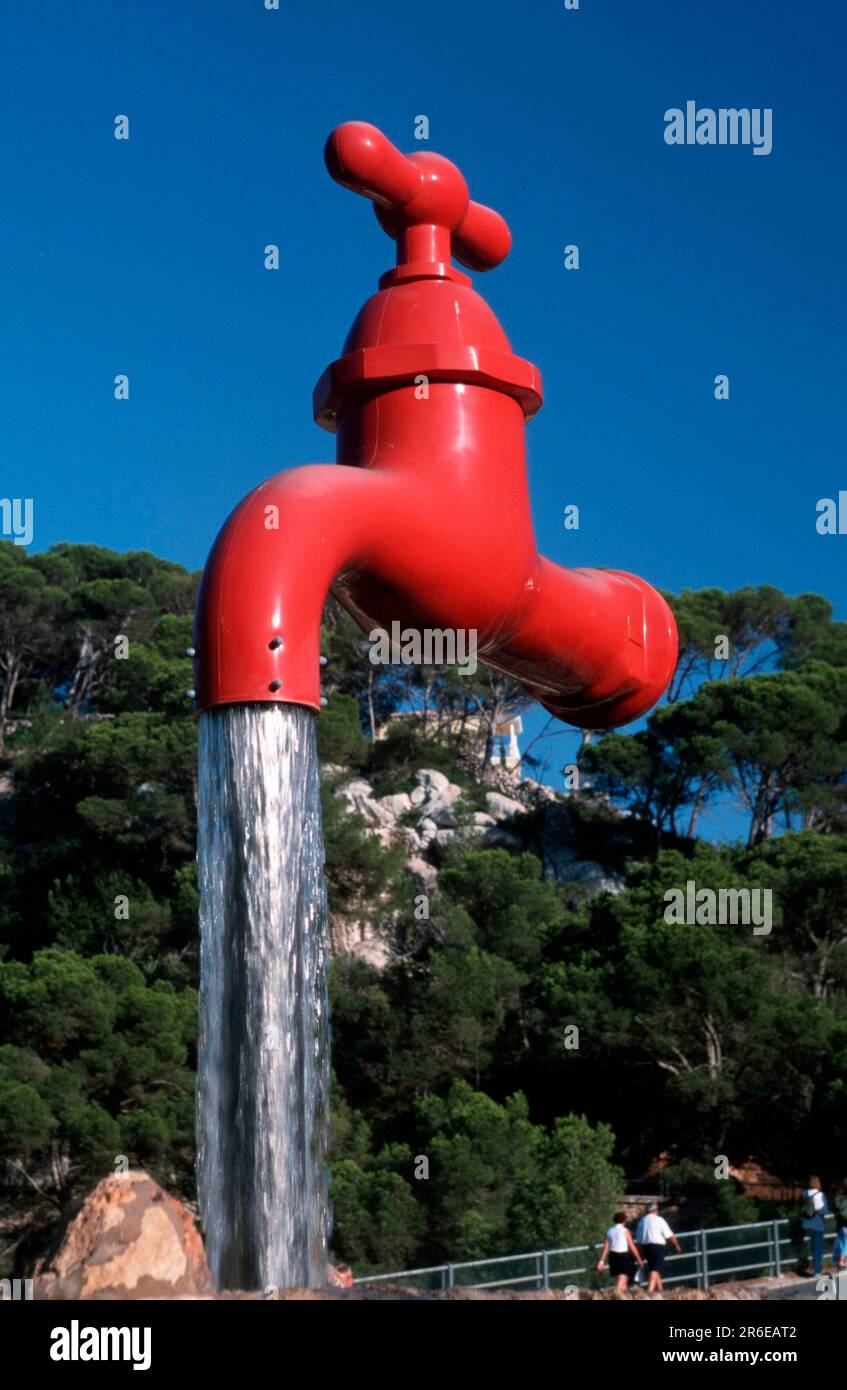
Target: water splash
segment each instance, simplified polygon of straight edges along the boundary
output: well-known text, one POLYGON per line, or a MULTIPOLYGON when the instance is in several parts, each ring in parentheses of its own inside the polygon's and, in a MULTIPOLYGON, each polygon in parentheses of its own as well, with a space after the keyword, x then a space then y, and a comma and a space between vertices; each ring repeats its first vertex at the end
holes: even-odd
POLYGON ((326 989, 326 910, 317 753, 313 713, 297 705, 229 705, 205 713, 200 720, 198 849, 201 939, 200 1026, 198 1092, 198 1193, 210 1268, 218 1288, 260 1289, 325 1284, 329 1214, 324 1163, 328 1117, 329 1052, 326 989))

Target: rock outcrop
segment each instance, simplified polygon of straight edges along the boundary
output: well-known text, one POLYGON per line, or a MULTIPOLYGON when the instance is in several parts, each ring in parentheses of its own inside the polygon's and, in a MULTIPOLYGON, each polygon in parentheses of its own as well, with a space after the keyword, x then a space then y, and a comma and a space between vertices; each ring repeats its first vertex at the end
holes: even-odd
POLYGON ((57 1253, 47 1268, 37 1271, 34 1296, 41 1299, 124 1299, 197 1297, 212 1293, 211 1280, 200 1234, 188 1207, 164 1191, 144 1170, 130 1170, 124 1175, 112 1175, 100 1181, 69 1225, 57 1253))
POLYGON ((498 842, 500 824, 526 814, 527 808, 518 800, 496 792, 486 793, 487 812, 462 803, 465 793, 443 773, 434 769, 419 769, 415 775, 415 785, 411 791, 376 797, 371 784, 361 777, 343 781, 335 788, 335 795, 342 798, 351 810, 362 816, 370 832, 385 843, 403 843, 410 859, 422 858, 434 847, 444 850, 457 835, 475 838, 482 844, 498 842))
MULTIPOLYGON (((333 793, 364 820, 367 832, 385 846, 402 845, 415 892, 431 895, 437 892, 439 871, 451 847, 458 842, 470 848, 503 848, 516 853, 530 846, 541 858, 545 879, 573 888, 575 898, 622 891, 623 880, 595 861, 581 857, 574 842, 567 804, 550 787, 500 770, 494 790, 473 789, 470 793, 438 770, 423 768, 416 771, 412 790, 377 796, 371 783, 362 777, 343 778, 343 769, 334 766, 323 771, 338 781, 333 793), (532 822, 531 844, 527 844, 526 828, 532 822)), ((389 959, 392 951, 383 931, 364 920, 334 920, 331 928, 333 949, 351 953, 380 969, 389 959)))

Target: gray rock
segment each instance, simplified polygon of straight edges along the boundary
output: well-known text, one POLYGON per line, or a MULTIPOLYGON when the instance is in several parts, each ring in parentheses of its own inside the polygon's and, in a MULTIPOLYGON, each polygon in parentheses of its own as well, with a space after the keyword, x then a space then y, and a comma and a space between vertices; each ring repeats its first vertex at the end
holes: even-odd
POLYGON ((438 869, 426 860, 417 856, 413 856, 408 859, 407 869, 409 873, 420 886, 425 893, 430 894, 436 891, 438 884, 438 869))
POLYGON ((419 784, 413 791, 411 799, 414 804, 419 806, 424 814, 441 823, 441 818, 462 795, 462 788, 450 782, 444 774, 433 770, 421 769, 415 774, 419 784), (421 798, 416 793, 423 793, 421 798))
POLYGON ((518 801, 497 792, 488 792, 485 799, 491 815, 497 821, 510 818, 513 816, 525 814, 525 807, 518 801))
POLYGON ((558 796, 555 790, 546 784, 541 783, 529 778, 522 778, 521 783, 521 791, 535 804, 547 802, 558 802, 558 796))
POLYGON ((425 816, 419 823, 417 828, 418 836, 422 844, 426 845, 434 838, 438 831, 436 823, 430 818, 425 816))
POLYGON ((590 898, 605 892, 614 895, 622 893, 625 885, 622 877, 609 871, 595 861, 578 861, 572 867, 572 871, 563 882, 578 885, 584 889, 590 898))
POLYGON ((373 797, 373 789, 370 783, 364 778, 353 778, 341 787, 337 789, 336 794, 347 795, 364 795, 369 797, 373 797))
POLYGON ((432 804, 435 804, 436 800, 439 804, 454 804, 462 795, 463 789, 458 785, 448 781, 447 785, 440 790, 437 795, 432 798, 432 804))
POLYGON ((389 811, 395 819, 412 809, 412 802, 410 796, 404 792, 384 796, 378 799, 377 804, 389 811))
POLYGON ((392 835, 395 843, 404 844, 407 848, 407 852, 412 855, 417 854, 422 847, 420 838, 414 828, 406 826, 400 826, 398 825, 393 828, 392 835))
POLYGON ((335 795, 344 798, 350 808, 362 816, 369 826, 392 826, 396 818, 389 810, 374 799, 371 785, 364 779, 354 779, 335 790, 335 795))
POLYGON ((422 788, 427 796, 433 792, 440 793, 450 785, 449 780, 445 774, 439 771, 431 769, 419 769, 415 776, 416 783, 422 788))
POLYGON ((390 811, 371 798, 361 797, 354 801, 355 809, 359 811, 369 823, 383 827, 394 828, 396 818, 390 811))

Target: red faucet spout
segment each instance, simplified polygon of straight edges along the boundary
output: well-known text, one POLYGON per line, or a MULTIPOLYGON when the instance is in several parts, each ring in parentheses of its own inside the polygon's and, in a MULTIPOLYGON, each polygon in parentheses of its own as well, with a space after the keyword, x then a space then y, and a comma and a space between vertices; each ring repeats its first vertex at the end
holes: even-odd
POLYGON ((198 707, 255 700, 320 705, 319 630, 323 606, 330 587, 365 631, 462 632, 463 649, 519 680, 551 712, 571 723, 600 730, 635 718, 656 702, 672 672, 676 653, 674 622, 663 599, 645 582, 613 571, 567 570, 537 555, 522 457, 523 413, 513 398, 478 387, 434 383, 428 402, 415 401, 413 388, 395 391, 364 406, 347 420, 338 442, 354 465, 314 465, 281 473, 252 492, 233 513, 216 542, 205 572, 196 614, 198 707), (419 428, 410 436, 404 420, 417 408, 419 428))

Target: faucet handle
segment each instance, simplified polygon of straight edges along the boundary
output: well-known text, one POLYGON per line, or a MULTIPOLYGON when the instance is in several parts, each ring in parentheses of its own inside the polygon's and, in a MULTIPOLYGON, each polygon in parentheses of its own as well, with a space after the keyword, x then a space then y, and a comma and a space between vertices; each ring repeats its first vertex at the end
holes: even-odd
POLYGON ((465 266, 480 271, 494 268, 505 259, 511 247, 511 235, 507 223, 496 211, 470 200, 466 182, 458 167, 441 155, 423 151, 406 156, 375 126, 358 120, 341 124, 331 133, 325 148, 325 162, 332 177, 343 186, 372 200, 381 227, 398 242, 398 264, 449 262, 451 254, 465 266))

